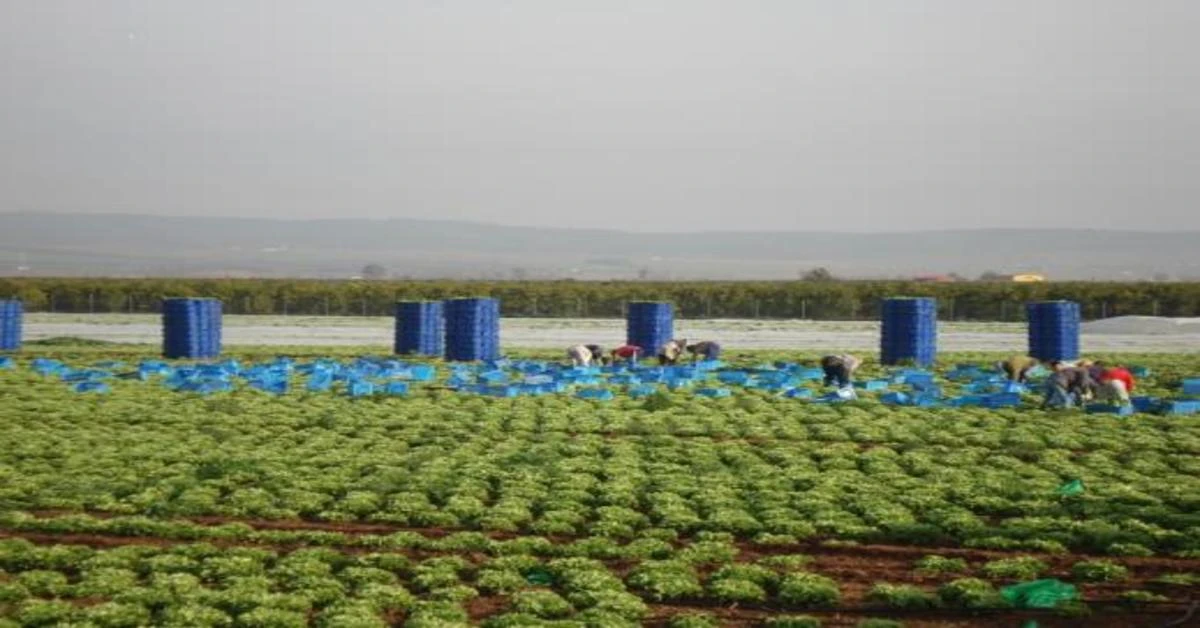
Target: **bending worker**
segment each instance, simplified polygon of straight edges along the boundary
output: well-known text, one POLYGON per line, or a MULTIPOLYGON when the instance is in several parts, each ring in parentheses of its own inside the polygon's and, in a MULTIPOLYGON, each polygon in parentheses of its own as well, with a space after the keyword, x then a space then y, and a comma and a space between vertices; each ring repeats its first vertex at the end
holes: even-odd
POLYGON ((1095 378, 1098 385, 1098 393, 1097 398, 1104 401, 1117 402, 1123 405, 1131 404, 1130 395, 1134 388, 1134 379, 1132 373, 1127 369, 1120 365, 1109 367, 1101 363, 1096 363, 1100 370, 1095 378))
POLYGON ((996 367, 1003 372, 1012 382, 1020 384, 1026 383, 1028 372, 1039 364, 1038 359, 1024 355, 1017 355, 1011 357, 1007 360, 996 363, 996 367))
POLYGON ((590 365, 593 360, 598 361, 602 361, 603 355, 603 349, 598 345, 576 345, 567 349, 567 356, 571 361, 573 366, 577 367, 590 365))
POLYGON ((851 385, 854 372, 861 366, 862 362, 859 358, 849 354, 841 354, 837 355, 828 355, 821 358, 820 365, 824 372, 824 387, 836 382, 838 388, 845 388, 851 385))
POLYGON ((1095 382, 1090 375, 1087 368, 1076 366, 1066 366, 1058 362, 1050 363, 1054 370, 1047 380, 1045 398, 1041 409, 1052 408, 1060 409, 1072 407, 1093 396, 1097 387, 1095 382))
POLYGON ((714 341, 702 341, 697 343, 686 346, 686 350, 692 355, 692 361, 694 362, 699 359, 708 360, 716 360, 720 357, 721 349, 720 344, 714 341))
POLYGON ((642 352, 641 348, 635 345, 627 344, 613 350, 611 353, 611 358, 614 363, 619 359, 627 361, 630 365, 636 363, 642 352))
POLYGON ((661 347, 657 355, 660 365, 675 365, 687 345, 687 339, 675 339, 668 342, 661 347))

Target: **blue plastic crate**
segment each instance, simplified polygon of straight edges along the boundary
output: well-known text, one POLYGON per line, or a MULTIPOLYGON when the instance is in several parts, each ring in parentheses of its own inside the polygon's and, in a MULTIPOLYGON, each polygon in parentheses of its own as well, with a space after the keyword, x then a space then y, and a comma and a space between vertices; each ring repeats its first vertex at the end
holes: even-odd
POLYGON ((695 391, 698 396, 701 396, 713 398, 723 398, 731 396, 731 391, 726 388, 700 388, 695 391))
POLYGON ((879 399, 882 403, 889 405, 910 405, 911 399, 908 394, 901 392, 889 392, 880 396, 879 399))
POLYGON ((1187 378, 1182 381, 1181 388, 1183 394, 1190 395, 1200 395, 1200 378, 1187 378))
POLYGON ((1015 393, 997 393, 984 396, 981 404, 983 407, 992 408, 1015 407, 1020 405, 1021 401, 1020 395, 1015 393))
POLYGON ((601 401, 609 401, 614 399, 614 395, 612 391, 607 389, 598 389, 590 388, 577 391, 576 397, 581 399, 601 401))
POLYGON ((1139 396, 1131 397, 1131 403, 1138 412, 1147 413, 1152 413, 1160 411, 1162 406, 1162 402, 1158 397, 1139 396))
POLYGON ((653 394, 659 390, 656 386, 647 384, 641 384, 629 388, 628 391, 629 396, 636 399, 645 397, 653 394))
POLYGON ((1200 400, 1168 400, 1163 402, 1161 410, 1164 414, 1173 415, 1191 415, 1200 412, 1200 400))
POLYGON ((111 389, 108 384, 98 381, 84 381, 75 385, 73 389, 75 393, 92 393, 105 394, 111 392, 111 389))
POLYGON ((751 377, 749 373, 742 371, 725 371, 717 373, 717 380, 725 384, 738 385, 744 385, 749 381, 751 377))
POLYGON ((1086 413, 1091 414, 1115 414, 1119 416, 1128 416, 1133 415, 1135 411, 1135 407, 1131 405, 1119 405, 1100 403, 1088 404, 1085 408, 1086 413))
POLYGON ((790 389, 783 393, 783 396, 788 398, 809 399, 813 398, 814 394, 812 390, 808 388, 798 387, 790 389))
POLYGON ((856 382, 854 386, 861 388, 866 391, 884 391, 888 389, 890 383, 886 380, 869 380, 864 382, 856 382))

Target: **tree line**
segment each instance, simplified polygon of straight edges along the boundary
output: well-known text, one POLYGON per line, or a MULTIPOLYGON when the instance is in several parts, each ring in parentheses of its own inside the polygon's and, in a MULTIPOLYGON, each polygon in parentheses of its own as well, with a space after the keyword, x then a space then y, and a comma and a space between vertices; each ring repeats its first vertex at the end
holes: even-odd
POLYGON ((895 281, 695 281, 673 282, 619 281, 370 281, 275 279, 191 279, 33 278, 0 278, 0 298, 22 299, 27 311, 82 313, 126 312, 157 313, 164 297, 208 297, 222 299, 226 314, 390 316, 397 301, 479 296, 499 297, 504 317, 622 317, 628 300, 672 301, 680 318, 760 318, 834 320, 869 320, 878 318, 880 299, 896 296, 926 296, 938 298, 940 317, 945 320, 1023 321, 1025 303, 1037 300, 1064 299, 1080 302, 1085 319, 1125 315, 1200 317, 1200 283, 1049 282, 1045 283, 969 282, 959 283, 926 283, 895 281))

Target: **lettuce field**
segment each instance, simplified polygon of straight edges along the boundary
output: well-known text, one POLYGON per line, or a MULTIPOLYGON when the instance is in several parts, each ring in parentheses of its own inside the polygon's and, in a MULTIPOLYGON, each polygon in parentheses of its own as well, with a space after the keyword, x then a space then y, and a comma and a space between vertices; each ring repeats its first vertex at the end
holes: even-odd
MULTIPOLYGON (((1160 626, 1200 618, 1200 415, 1038 410, 1039 396, 1017 390, 1003 407, 952 401, 988 393, 987 355, 950 355, 919 391, 895 372, 867 363, 859 401, 826 402, 809 372, 814 357, 753 352, 683 376, 615 369, 606 372, 520 371, 515 363, 469 369, 367 360, 296 347, 287 361, 253 350, 235 353, 237 376, 154 362, 151 347, 32 346, 0 366, 0 626, 454 627, 801 626, 1160 626), (934 389, 936 401, 905 406, 895 393, 917 396, 934 389), (206 372, 223 385, 196 385, 206 372)), ((1200 371, 1197 356, 1123 356, 1144 374, 1136 394, 1187 401, 1181 382, 1200 371)))

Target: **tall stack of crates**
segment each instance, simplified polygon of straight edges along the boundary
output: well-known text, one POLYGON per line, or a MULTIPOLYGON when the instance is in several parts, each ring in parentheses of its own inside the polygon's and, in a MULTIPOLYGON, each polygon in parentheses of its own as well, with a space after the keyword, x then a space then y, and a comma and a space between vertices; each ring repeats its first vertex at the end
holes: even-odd
POLYGON ((172 359, 203 359, 219 357, 221 351, 222 315, 222 302, 216 299, 192 298, 169 298, 162 301, 163 327, 163 356, 172 359))
POLYGON ((18 351, 22 346, 23 304, 20 300, 0 300, 0 351, 18 351))
POLYGON ((627 306, 627 343, 641 348, 643 355, 655 355, 659 349, 672 339, 674 334, 673 323, 673 308, 670 303, 658 302, 630 302, 627 306))
POLYGON ((494 360, 499 358, 499 300, 490 298, 461 298, 446 301, 444 305, 445 321, 445 354, 447 359, 457 361, 469 361, 494 360))
POLYGON ((934 298, 891 298, 883 300, 881 311, 881 362, 886 365, 894 365, 906 362, 911 362, 920 366, 928 366, 933 364, 936 358, 937 320, 937 304, 934 298))
POLYGON ((395 313, 395 337, 394 350, 396 354, 405 355, 411 354, 438 357, 442 357, 445 352, 445 321, 442 301, 409 301, 397 303, 395 313))
POLYGON ((1029 355, 1041 361, 1068 360, 1078 359, 1080 352, 1080 307, 1078 303, 1069 301, 1028 302, 1027 306, 1029 355))

